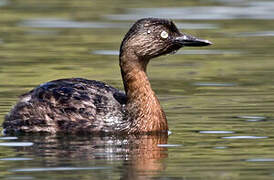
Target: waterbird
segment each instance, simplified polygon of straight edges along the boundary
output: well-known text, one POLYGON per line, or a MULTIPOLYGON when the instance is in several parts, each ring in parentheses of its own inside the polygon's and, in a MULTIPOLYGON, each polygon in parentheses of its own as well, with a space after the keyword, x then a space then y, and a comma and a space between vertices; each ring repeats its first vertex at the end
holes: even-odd
POLYGON ((3 125, 5 133, 67 133, 72 134, 77 133, 112 134, 143 134, 168 133, 168 123, 164 112, 157 97, 152 89, 147 76, 147 66, 150 60, 162 55, 170 54, 185 46, 205 46, 213 44, 210 41, 197 38, 193 36, 179 31, 175 24, 171 20, 155 18, 144 18, 135 22, 126 34, 120 46, 119 63, 125 92, 124 92, 102 82, 80 78, 59 79, 42 84, 25 94, 21 95, 17 103, 5 117, 3 125))

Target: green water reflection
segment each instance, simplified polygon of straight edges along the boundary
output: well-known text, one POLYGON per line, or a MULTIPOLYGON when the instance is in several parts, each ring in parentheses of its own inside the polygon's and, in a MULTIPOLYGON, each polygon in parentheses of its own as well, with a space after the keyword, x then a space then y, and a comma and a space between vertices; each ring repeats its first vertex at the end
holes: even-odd
POLYGON ((44 82, 59 78, 76 77, 100 80, 122 89, 117 53, 122 38, 136 18, 144 16, 157 16, 171 18, 186 32, 214 42, 213 46, 201 48, 185 48, 174 55, 157 58, 150 63, 148 71, 153 88, 159 97, 167 115, 170 129, 173 134, 168 137, 103 138, 95 137, 20 137, 8 140, 0 139, 0 143, 17 142, 33 142, 32 146, 21 147, 0 145, 0 177, 6 179, 137 179, 273 179, 274 173, 273 132, 274 78, 274 1, 225 1, 221 0, 169 1, 134 1, 118 0, 114 2, 109 0, 82 1, 64 0, 36 1, 0 0, 0 122, 16 102, 17 96, 44 82), (163 147, 157 144, 168 144, 163 147))

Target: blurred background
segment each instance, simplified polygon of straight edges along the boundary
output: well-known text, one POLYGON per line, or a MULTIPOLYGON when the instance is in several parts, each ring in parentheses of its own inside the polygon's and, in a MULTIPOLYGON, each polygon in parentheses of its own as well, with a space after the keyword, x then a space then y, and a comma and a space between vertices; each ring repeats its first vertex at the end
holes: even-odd
POLYGON ((129 154, 130 148, 121 146, 128 144, 129 140, 65 138, 55 137, 0 137, 0 179, 63 179, 59 172, 65 173, 67 179, 81 178, 86 179, 147 179, 151 178, 164 179, 273 179, 274 173, 273 133, 274 101, 274 1, 268 0, 167 0, 148 1, 142 0, 79 0, 24 0, 0 0, 0 122, 2 123, 4 116, 16 102, 19 95, 30 90, 41 83, 60 78, 79 77, 100 80, 118 88, 123 89, 118 62, 119 46, 124 35, 136 20, 145 17, 156 17, 172 19, 180 30, 201 38, 210 40, 215 45, 199 48, 183 48, 174 55, 169 55, 152 60, 148 68, 148 72, 152 86, 159 98, 168 118, 169 127, 173 134, 163 142, 162 138, 151 141, 146 137, 144 141, 136 140, 138 146, 142 145, 143 149, 136 148, 135 155, 129 154), (153 158, 149 157, 139 158, 139 152, 146 154, 157 153, 153 158), (166 144, 149 149, 154 142, 166 144), (91 147, 97 151, 85 151, 91 147), (146 162, 147 158, 153 161, 146 162))

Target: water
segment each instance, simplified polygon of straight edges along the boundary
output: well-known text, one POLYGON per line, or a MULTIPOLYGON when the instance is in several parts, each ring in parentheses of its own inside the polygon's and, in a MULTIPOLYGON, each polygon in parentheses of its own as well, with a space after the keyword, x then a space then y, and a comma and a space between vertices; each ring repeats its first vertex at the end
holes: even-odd
POLYGON ((212 46, 200 48, 184 48, 174 55, 161 57, 152 61, 148 67, 149 75, 153 88, 158 96, 167 115, 170 129, 172 133, 169 137, 148 136, 112 137, 64 136, 0 136, 0 179, 186 179, 190 180, 203 179, 274 179, 273 161, 274 95, 274 50, 274 22, 274 1, 233 0, 177 1, 137 1, 131 2, 120 0, 114 2, 109 0, 93 1, 54 0, 50 1, 33 0, 23 1, 0 0, 0 121, 3 121, 4 116, 16 102, 17 96, 44 82, 55 79, 69 77, 80 77, 104 81, 118 88, 122 87, 117 55, 121 40, 131 24, 138 18, 151 16, 172 18, 181 30, 214 42, 212 46))

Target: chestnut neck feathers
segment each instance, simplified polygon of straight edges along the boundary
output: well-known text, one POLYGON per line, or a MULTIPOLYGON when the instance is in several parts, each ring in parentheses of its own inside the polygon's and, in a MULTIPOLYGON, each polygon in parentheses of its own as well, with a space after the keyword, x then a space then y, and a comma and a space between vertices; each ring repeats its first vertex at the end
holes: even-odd
POLYGON ((135 133, 154 132, 158 132, 160 131, 167 132, 168 128, 166 117, 154 92, 152 89, 146 73, 146 67, 149 60, 141 60, 131 51, 127 51, 127 53, 120 57, 120 63, 122 76, 125 89, 127 97, 127 101, 126 108, 128 115, 132 118, 132 122, 131 129, 135 133))
MULTIPOLYGON (((171 23, 168 21, 159 21, 156 19, 143 19, 136 23, 133 26, 126 35, 121 45, 120 54, 120 65, 125 91, 128 99, 126 105, 127 113, 133 118, 132 125, 134 131, 151 132, 161 131, 166 132, 168 128, 166 117, 160 105, 159 101, 151 87, 150 83, 147 76, 146 69, 150 59, 167 52, 174 51, 169 47, 171 46, 158 36, 163 31, 168 31, 167 27, 171 23), (161 26, 158 26, 160 22, 161 26)), ((173 27, 177 33, 178 29, 173 27)))

